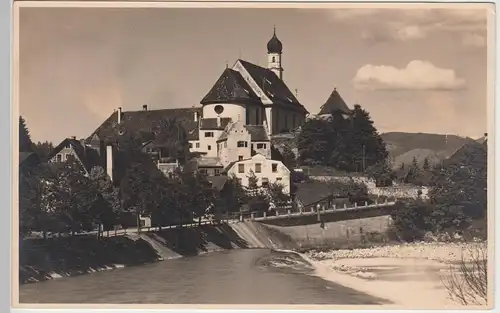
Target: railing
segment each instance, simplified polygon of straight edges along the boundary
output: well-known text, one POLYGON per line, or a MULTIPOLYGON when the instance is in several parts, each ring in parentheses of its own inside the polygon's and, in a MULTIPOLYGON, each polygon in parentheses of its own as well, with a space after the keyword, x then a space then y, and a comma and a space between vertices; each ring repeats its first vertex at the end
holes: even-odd
POLYGON ((252 213, 250 220, 257 221, 271 220, 289 218, 305 216, 310 216, 326 214, 342 212, 351 211, 357 211, 375 208, 393 206, 397 203, 394 201, 386 201, 382 203, 377 203, 369 204, 365 201, 364 205, 360 206, 355 203, 353 207, 347 207, 346 203, 344 206, 339 208, 334 205, 329 209, 328 209, 323 206, 319 210, 312 205, 308 210, 301 209, 297 212, 293 212, 289 209, 287 213, 281 214, 277 212, 273 215, 268 215, 265 211, 257 216, 257 213, 252 213))
MULTIPOLYGON (((273 215, 266 212, 238 212, 223 214, 217 219, 203 219, 199 222, 195 221, 181 224, 149 227, 139 227, 139 233, 155 232, 168 229, 196 227, 200 225, 207 225, 217 223, 221 223, 232 224, 250 220, 251 221, 260 221, 281 219, 305 216, 310 216, 334 213, 350 211, 356 211, 380 207, 395 206, 396 201, 384 201, 386 202, 369 204, 365 201, 364 205, 360 206, 355 203, 353 207, 348 207, 345 203, 343 207, 338 207, 334 205, 329 209, 323 206, 319 210, 314 206, 308 205, 306 210, 299 208, 298 212, 294 212, 290 209, 285 213, 281 213, 277 209, 273 215)), ((130 228, 123 228, 106 231, 102 231, 101 235, 105 237, 111 237, 132 234, 137 234, 137 226, 130 228)), ((74 236, 97 235, 98 230, 81 232, 74 235, 74 236)), ((31 236, 25 237, 26 239, 31 238, 39 238, 43 235, 38 232, 33 232, 31 236)), ((68 237, 71 235, 65 234, 56 236, 53 234, 48 234, 47 238, 62 237, 68 237)))

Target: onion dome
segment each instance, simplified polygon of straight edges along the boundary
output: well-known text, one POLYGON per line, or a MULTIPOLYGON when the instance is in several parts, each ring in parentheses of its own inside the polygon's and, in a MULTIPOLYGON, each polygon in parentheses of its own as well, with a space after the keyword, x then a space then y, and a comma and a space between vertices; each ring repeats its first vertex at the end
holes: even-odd
POLYGON ((274 29, 273 37, 268 41, 267 46, 268 53, 276 53, 281 54, 283 49, 283 46, 281 41, 277 38, 275 28, 274 29))

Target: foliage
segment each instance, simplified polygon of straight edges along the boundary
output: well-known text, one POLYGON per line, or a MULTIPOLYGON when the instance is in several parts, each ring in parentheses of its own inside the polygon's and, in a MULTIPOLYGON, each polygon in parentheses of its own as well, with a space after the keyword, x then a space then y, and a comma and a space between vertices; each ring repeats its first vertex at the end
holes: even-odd
POLYGON ((299 159, 301 164, 310 165, 319 165, 330 166, 340 170, 352 172, 353 171, 363 172, 368 168, 387 159, 388 155, 385 145, 373 124, 367 111, 356 105, 351 118, 346 119, 338 112, 332 114, 332 119, 311 119, 304 124, 298 139, 299 159))
POLYGON ((53 144, 50 142, 47 141, 43 142, 37 142, 34 146, 35 152, 37 153, 41 160, 47 160, 54 148, 53 144))
POLYGON ((248 184, 247 189, 252 190, 254 190, 258 188, 258 179, 253 171, 254 170, 250 170, 248 177, 248 184))
POLYGON ((374 179, 377 187, 383 187, 392 186, 393 182, 396 177, 396 175, 392 169, 389 166, 385 160, 374 165, 367 169, 367 173, 370 177, 374 179))
POLYGON ((94 212, 98 223, 103 225, 103 230, 111 230, 114 226, 119 218, 122 207, 121 206, 121 202, 119 196, 119 189, 114 186, 110 178, 102 167, 95 167, 91 170, 90 177, 92 184, 92 188, 100 193, 98 205, 95 206, 96 212, 94 212))
POLYGON ((289 195, 285 194, 283 190, 283 185, 278 183, 270 183, 267 190, 269 199, 276 207, 281 207, 285 206, 289 203, 290 199, 289 195))
POLYGON ((219 206, 221 206, 224 212, 239 212, 242 206, 247 202, 248 198, 246 193, 243 187, 234 174, 230 176, 225 185, 225 187, 222 191, 220 197, 219 206))
POLYGON ((409 242, 422 239, 427 231, 432 231, 434 228, 429 218, 429 217, 433 210, 432 206, 420 200, 415 201, 399 201, 396 205, 391 215, 393 222, 393 227, 395 228, 397 236, 401 239, 409 242))
POLYGON ((33 145, 28 128, 27 127, 25 119, 21 116, 19 118, 19 152, 32 152, 33 150, 33 145))
POLYGON ((55 205, 57 219, 61 222, 59 232, 71 232, 71 234, 83 231, 91 231, 99 221, 96 215, 96 206, 99 200, 99 193, 97 189, 93 188, 92 182, 79 162, 74 158, 69 158, 58 172, 56 184, 58 195, 55 205))
POLYGON ((424 160, 422 168, 424 171, 428 171, 430 168, 429 159, 426 157, 424 160))
POLYGON ((189 153, 189 145, 188 136, 186 131, 178 120, 174 118, 166 119, 160 121, 156 128, 154 138, 156 143, 160 145, 164 149, 162 149, 166 156, 176 158, 181 164, 185 164, 187 162, 189 153))

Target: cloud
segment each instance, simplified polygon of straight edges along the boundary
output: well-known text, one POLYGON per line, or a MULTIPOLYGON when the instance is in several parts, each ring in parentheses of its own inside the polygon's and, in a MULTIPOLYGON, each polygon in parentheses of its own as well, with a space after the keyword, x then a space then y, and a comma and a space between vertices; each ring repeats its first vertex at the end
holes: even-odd
POLYGON ((477 32, 485 33, 487 24, 487 8, 469 8, 465 9, 445 9, 441 8, 425 9, 394 9, 390 8, 382 9, 343 9, 327 10, 328 14, 335 22, 344 23, 361 23, 364 29, 362 36, 363 39, 373 40, 375 38, 402 40, 404 41, 422 39, 432 32, 477 32), (378 28, 376 36, 373 31, 374 26, 378 28), (384 37, 379 33, 385 32, 384 37))
POLYGON ((485 36, 479 34, 471 33, 467 33, 463 36, 462 40, 462 44, 466 46, 479 47, 485 47, 486 45, 486 40, 485 36))
POLYGON ((401 41, 405 41, 421 39, 426 37, 426 33, 423 29, 418 26, 414 25, 410 25, 400 29, 395 32, 395 38, 401 40, 401 41))
POLYGON ((357 89, 374 90, 449 90, 460 89, 465 86, 465 79, 458 78, 454 70, 439 68, 429 62, 420 60, 413 60, 407 64, 406 68, 397 68, 392 66, 382 65, 374 65, 368 64, 361 67, 357 72, 353 80, 354 85, 357 89))

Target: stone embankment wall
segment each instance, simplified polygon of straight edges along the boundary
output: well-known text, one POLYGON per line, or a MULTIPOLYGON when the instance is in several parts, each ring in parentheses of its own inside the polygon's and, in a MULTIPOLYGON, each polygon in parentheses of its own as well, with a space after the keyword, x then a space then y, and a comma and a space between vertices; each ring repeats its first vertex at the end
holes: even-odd
POLYGON ((362 183, 366 185, 368 190, 368 193, 372 195, 381 197, 398 198, 406 198, 415 199, 419 197, 419 192, 421 192, 420 196, 424 199, 428 198, 429 187, 423 186, 419 186, 400 184, 396 184, 390 187, 376 187, 374 180, 367 177, 359 176, 310 176, 311 179, 322 181, 333 181, 345 183, 362 183))

